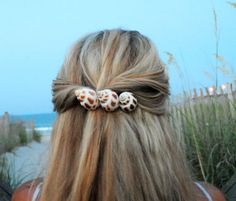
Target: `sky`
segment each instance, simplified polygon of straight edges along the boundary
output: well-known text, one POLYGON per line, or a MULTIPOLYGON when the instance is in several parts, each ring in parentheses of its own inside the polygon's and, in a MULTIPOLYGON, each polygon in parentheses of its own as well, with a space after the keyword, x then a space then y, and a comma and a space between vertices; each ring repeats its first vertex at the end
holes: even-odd
POLYGON ((155 44, 164 63, 168 64, 168 52, 174 56, 176 62, 167 66, 170 77, 170 85, 172 94, 178 94, 185 90, 210 86, 216 83, 216 62, 214 54, 216 49, 215 24, 213 10, 215 9, 217 18, 219 53, 224 59, 223 66, 218 61, 217 75, 219 84, 230 82, 235 78, 236 66, 236 9, 223 0, 173 0, 169 1, 151 0, 102 0, 98 1, 92 0, 42 0, 38 1, 26 0, 9 0, 0 2, 0 114, 7 111, 11 114, 31 114, 52 112, 51 93, 51 84, 61 66, 73 43, 88 33, 105 29, 119 28, 137 30, 151 39, 155 44))

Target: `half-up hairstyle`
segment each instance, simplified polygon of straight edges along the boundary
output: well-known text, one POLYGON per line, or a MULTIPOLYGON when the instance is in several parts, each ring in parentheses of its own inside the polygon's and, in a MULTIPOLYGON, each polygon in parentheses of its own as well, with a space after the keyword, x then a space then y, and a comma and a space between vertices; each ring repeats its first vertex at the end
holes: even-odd
POLYGON ((166 103, 169 95, 169 89, 168 76, 153 44, 149 39, 138 32, 117 29, 113 30, 107 30, 91 34, 78 41, 71 50, 52 86, 54 108, 58 115, 53 131, 50 156, 47 173, 44 179, 43 190, 41 196, 42 201, 181 201, 192 201, 193 185, 186 163, 184 155, 181 150, 181 143, 169 128, 166 116, 167 107, 166 103), (137 108, 128 114, 119 109, 111 113, 99 108, 93 111, 87 110, 80 105, 75 95, 75 90, 83 87, 88 87, 96 91, 106 89, 110 89, 119 94, 126 91, 134 94, 138 101, 137 108))

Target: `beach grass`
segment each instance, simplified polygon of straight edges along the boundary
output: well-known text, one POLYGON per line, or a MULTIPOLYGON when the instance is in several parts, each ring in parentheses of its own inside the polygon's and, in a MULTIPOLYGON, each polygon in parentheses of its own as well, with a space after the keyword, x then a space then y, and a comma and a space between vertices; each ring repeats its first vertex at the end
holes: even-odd
POLYGON ((33 140, 40 143, 42 139, 42 134, 34 129, 33 132, 33 140))
POLYGON ((236 106, 236 101, 229 100, 225 94, 221 96, 217 96, 201 97, 194 100, 190 97, 186 97, 185 102, 181 105, 172 105, 170 112, 170 121, 172 126, 178 135, 183 135, 185 143, 183 147, 186 153, 187 158, 192 171, 193 177, 197 180, 202 180, 211 183, 220 188, 222 188, 227 182, 236 172, 236 106))
POLYGON ((21 184, 22 184, 26 177, 27 179, 28 175, 29 174, 23 174, 24 171, 22 169, 17 171, 15 171, 15 162, 7 157, 6 155, 1 155, 0 158, 0 181, 8 185, 11 189, 15 189, 17 187, 21 184))
POLYGON ((8 117, 5 120, 4 126, 3 123, 1 128, 0 126, 0 181, 3 182, 9 186, 13 189, 15 189, 18 185, 23 184, 21 183, 33 173, 31 172, 25 172, 25 167, 19 168, 18 168, 16 172, 14 157, 8 157, 9 155, 14 154, 14 149, 17 147, 21 146, 25 146, 33 140, 37 142, 41 142, 41 134, 35 130, 34 126, 31 128, 26 129, 25 122, 11 122, 8 117))
MULTIPOLYGON (((179 81, 183 87, 184 94, 176 99, 182 100, 180 102, 173 101, 177 97, 172 97, 172 103, 170 106, 170 113, 169 111, 170 122, 176 134, 184 138, 183 148, 185 151, 194 180, 202 180, 213 184, 219 188, 224 189, 230 179, 235 177, 236 173, 236 82, 231 85, 231 89, 227 91, 217 90, 219 87, 219 74, 222 74, 232 80, 236 79, 235 73, 224 57, 220 53, 219 45, 220 39, 219 35, 220 27, 217 12, 213 6, 213 17, 214 25, 213 30, 215 42, 215 51, 214 55, 215 63, 212 72, 210 72, 211 76, 215 82, 215 88, 216 90, 213 95, 206 91, 210 88, 203 88, 199 94, 195 97, 192 95, 194 91, 189 90, 189 84, 191 82, 182 70, 181 65, 179 65, 173 54, 167 53, 168 60, 167 61, 168 66, 174 68, 179 76, 179 81), (232 85, 234 88, 232 91, 232 85)), ((234 2, 228 2, 232 6, 236 8, 234 2)))
POLYGON ((26 145, 29 141, 27 133, 25 128, 23 126, 21 129, 20 127, 19 134, 19 143, 22 145, 26 145))

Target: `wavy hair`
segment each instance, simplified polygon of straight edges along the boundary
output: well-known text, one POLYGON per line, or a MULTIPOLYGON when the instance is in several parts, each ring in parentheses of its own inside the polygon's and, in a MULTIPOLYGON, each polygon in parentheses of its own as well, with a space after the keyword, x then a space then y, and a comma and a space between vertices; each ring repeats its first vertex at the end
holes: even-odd
POLYGON ((161 61, 153 44, 149 39, 138 32, 117 29, 93 33, 83 38, 76 43, 64 63, 53 85, 53 99, 54 107, 58 114, 52 135, 50 157, 41 195, 42 201, 181 201, 193 201, 193 185, 179 138, 170 130, 167 118, 167 101, 169 94, 169 85, 165 67, 161 61), (86 86, 96 90, 111 89, 118 93, 129 91, 133 93, 138 100, 138 105, 134 112, 128 113, 118 110, 111 112, 107 112, 100 108, 94 111, 85 110, 76 99, 73 91, 79 86, 86 86))

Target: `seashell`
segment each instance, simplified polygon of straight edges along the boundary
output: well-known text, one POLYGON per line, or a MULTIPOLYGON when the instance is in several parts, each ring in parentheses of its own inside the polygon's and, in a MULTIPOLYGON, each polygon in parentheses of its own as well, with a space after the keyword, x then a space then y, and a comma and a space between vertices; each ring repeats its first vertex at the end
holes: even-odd
POLYGON ((98 91, 97 94, 98 99, 100 102, 101 107, 105 109, 107 111, 113 111, 119 107, 119 102, 118 95, 113 91, 109 89, 105 89, 105 90, 98 91))
POLYGON ((88 110, 93 110, 97 109, 97 108, 99 105, 99 103, 96 92, 93 90, 89 88, 83 88, 75 90, 75 94, 81 105, 82 106, 88 110))
POLYGON ((120 108, 126 112, 130 112, 132 111, 136 108, 137 104, 137 99, 135 98, 131 92, 124 92, 120 94, 119 97, 120 108))

